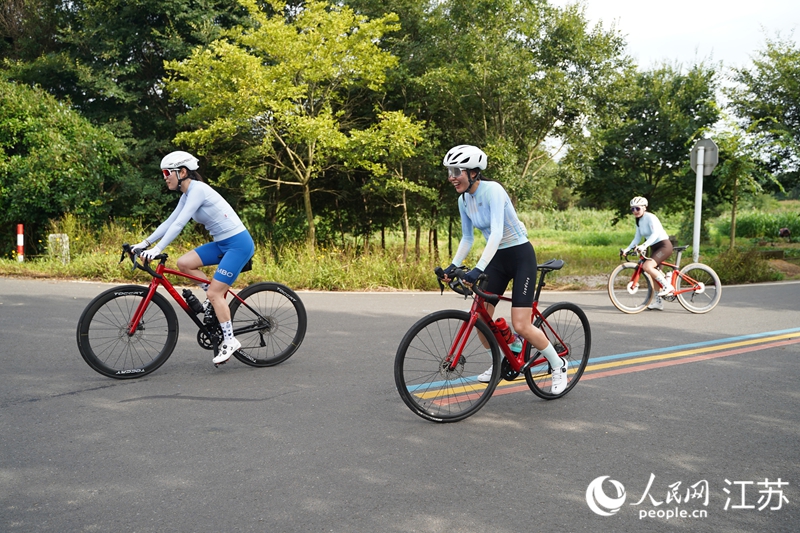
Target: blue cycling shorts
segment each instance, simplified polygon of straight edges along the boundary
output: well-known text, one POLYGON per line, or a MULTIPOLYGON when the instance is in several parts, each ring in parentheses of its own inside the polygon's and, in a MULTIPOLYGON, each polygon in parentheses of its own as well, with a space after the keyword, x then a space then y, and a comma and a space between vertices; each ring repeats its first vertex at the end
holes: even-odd
POLYGON ((213 279, 232 286, 242 269, 253 256, 255 249, 254 242, 249 232, 245 230, 233 236, 218 242, 212 242, 202 245, 194 250, 201 259, 203 266, 218 265, 213 277, 213 279))

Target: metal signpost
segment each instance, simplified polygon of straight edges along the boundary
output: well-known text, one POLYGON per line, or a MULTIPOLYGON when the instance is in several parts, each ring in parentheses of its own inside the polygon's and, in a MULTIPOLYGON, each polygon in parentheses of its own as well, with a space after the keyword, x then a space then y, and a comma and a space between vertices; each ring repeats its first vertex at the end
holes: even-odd
POLYGON ((694 146, 691 151, 690 162, 692 170, 696 171, 695 207, 694 218, 692 253, 693 262, 699 261, 699 251, 701 220, 703 181, 703 176, 709 176, 718 163, 718 146, 710 139, 701 139, 694 146))

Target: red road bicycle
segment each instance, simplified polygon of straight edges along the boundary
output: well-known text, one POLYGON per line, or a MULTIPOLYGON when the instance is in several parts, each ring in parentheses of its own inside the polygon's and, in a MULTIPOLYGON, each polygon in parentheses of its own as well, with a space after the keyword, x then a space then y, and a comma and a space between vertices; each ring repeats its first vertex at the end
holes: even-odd
MULTIPOLYGON (((513 380, 522 372, 530 389, 539 397, 548 400, 563 397, 577 384, 589 359, 591 344, 591 330, 585 313, 575 304, 568 302, 555 303, 541 312, 537 307, 546 274, 563 267, 563 260, 552 260, 538 266, 540 277, 534 297, 531 318, 533 324, 544 332, 560 356, 568 361, 568 386, 559 394, 551 394, 550 366, 547 360, 525 340, 521 351, 517 354, 512 351, 486 310, 485 302, 496 306, 499 301, 511 301, 508 297, 483 292, 479 286, 484 276, 471 289, 460 283, 465 271, 458 269, 449 285, 451 289, 465 296, 474 296, 470 311, 446 310, 435 312, 421 319, 406 333, 397 350, 394 369, 396 386, 403 401, 418 416, 434 422, 456 422, 468 417, 478 411, 491 397, 500 379, 513 380), (489 383, 481 383, 476 378, 492 365, 492 376, 489 383)), ((439 267, 436 271, 441 283, 444 273, 439 267)))
MULTIPOLYGON (((680 268, 682 252, 688 249, 688 245, 673 248, 677 255, 675 264, 664 261, 661 266, 667 280, 675 287, 675 294, 661 298, 667 301, 677 301, 688 311, 699 314, 707 313, 717 305, 721 297, 722 287, 719 277, 712 268, 701 263, 692 263, 680 268)), ((638 313, 646 309, 659 289, 659 285, 643 269, 644 262, 649 258, 639 253, 639 259, 636 263, 628 261, 628 254, 623 254, 622 249, 619 256, 626 261, 613 270, 608 280, 608 293, 613 305, 621 311, 630 314, 638 313)))
MULTIPOLYGON (((197 341, 200 346, 217 354, 223 337, 220 325, 213 313, 206 314, 202 321, 197 315, 203 313, 202 304, 185 288, 181 297, 167 276, 176 276, 200 283, 206 280, 165 267, 168 254, 159 254, 153 261, 159 260, 154 271, 147 262, 139 263, 129 244, 124 244, 120 263, 128 256, 136 269, 142 270, 153 276, 149 286, 125 285, 106 290, 91 301, 80 317, 77 329, 77 344, 83 358, 91 368, 105 376, 118 379, 140 378, 156 370, 170 357, 177 343, 179 322, 175 311, 166 298, 156 291, 162 286, 198 327, 197 341)), ((299 347, 306 333, 307 317, 303 303, 292 290, 278 283, 260 282, 248 286, 237 293, 230 289, 227 294, 231 299, 229 305, 234 334, 243 346, 233 355, 243 363, 257 367, 275 366, 291 357, 299 347)))

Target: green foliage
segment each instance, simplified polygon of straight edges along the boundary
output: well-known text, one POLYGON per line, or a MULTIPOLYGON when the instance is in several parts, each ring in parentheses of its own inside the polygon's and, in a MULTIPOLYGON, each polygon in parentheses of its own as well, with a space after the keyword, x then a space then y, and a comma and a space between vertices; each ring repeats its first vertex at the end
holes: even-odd
MULTIPOLYGON (((301 188, 310 244, 315 242, 315 219, 311 201, 312 181, 353 155, 347 146, 372 147, 371 156, 376 156, 375 150, 387 151, 389 159, 400 159, 405 148, 399 145, 413 143, 414 138, 399 141, 400 131, 390 132, 380 125, 383 121, 397 119, 397 114, 378 114, 372 128, 359 129, 350 119, 356 95, 382 90, 386 70, 396 65, 398 59, 376 46, 383 35, 397 28, 395 14, 369 21, 346 7, 330 6, 318 1, 306 2, 301 9, 290 11, 286 4, 278 1, 269 2, 273 15, 263 13, 254 0, 241 0, 253 22, 253 26, 236 26, 206 47, 197 47, 186 60, 167 62, 170 75, 167 86, 174 96, 190 106, 180 121, 192 129, 177 135, 176 140, 192 147, 200 154, 213 154, 221 174, 221 181, 237 180, 246 175, 255 178, 254 187, 297 186, 301 188), (230 140, 235 140, 240 147, 235 149, 230 140)), ((387 161, 372 160, 369 164, 354 155, 350 161, 356 160, 373 172, 383 173, 387 161)))
POLYGON ((173 198, 164 191, 158 165, 162 156, 173 149, 171 142, 178 129, 175 119, 184 109, 183 104, 169 101, 162 79, 165 75, 164 60, 183 59, 194 46, 212 41, 224 29, 241 20, 244 11, 235 0, 85 0, 27 0, 22 3, 26 8, 18 14, 19 34, 13 42, 13 51, 0 64, 0 76, 43 89, 70 106, 95 125, 104 127, 125 143, 125 160, 132 162, 125 172, 139 190, 141 200, 120 203, 114 211, 117 216, 143 216, 162 213, 173 198))
POLYGON ((760 152, 767 154, 767 168, 778 175, 783 188, 787 190, 800 187, 800 90, 800 48, 793 40, 777 38, 766 40, 766 48, 756 52, 751 67, 734 69, 733 81, 737 83, 726 91, 731 107, 749 133, 756 134, 760 152))
MULTIPOLYGON (((740 214, 737 218, 736 225, 737 236, 748 238, 766 238, 770 240, 778 240, 778 231, 782 228, 789 228, 792 235, 800 235, 800 214, 796 213, 782 213, 778 214, 759 211, 753 211, 740 214)), ((723 218, 718 221, 716 226, 720 232, 726 234, 730 232, 731 221, 727 218, 723 218)))
POLYGON ((551 158, 541 145, 547 137, 567 138, 580 133, 585 120, 604 108, 606 99, 605 86, 624 62, 620 54, 623 42, 617 33, 590 27, 583 13, 576 5, 559 10, 540 0, 501 0, 489 3, 464 0, 451 0, 436 3, 428 19, 427 40, 421 54, 427 64, 424 72, 412 80, 412 99, 420 102, 420 116, 428 117, 443 131, 441 144, 444 148, 463 143, 480 145, 489 156, 489 176, 501 182, 513 198, 526 198, 541 186, 539 173, 551 158))
POLYGON ((594 207, 615 208, 621 217, 627 215, 630 197, 647 196, 651 205, 663 211, 683 211, 694 199, 694 178, 690 170, 688 154, 695 139, 704 128, 708 128, 718 120, 719 112, 715 101, 716 71, 702 63, 692 66, 685 74, 681 69, 666 64, 647 72, 627 72, 624 77, 628 80, 625 90, 618 95, 617 106, 607 115, 590 126, 590 136, 576 140, 564 163, 583 175, 579 191, 594 207))
MULTIPOLYGON (((122 179, 129 169, 123 161, 124 149, 122 143, 106 130, 93 126, 78 114, 43 91, 0 80, 0 226, 9 237, 13 235, 10 227, 16 223, 23 223, 30 238, 30 249, 35 253, 41 232, 46 228, 49 220, 70 213, 82 218, 88 224, 100 224, 112 214, 115 206, 129 198, 135 193, 133 184, 122 179)), ((10 238, 3 241, 3 248, 7 249, 12 243, 10 238)))
POLYGON ((783 278, 782 274, 772 269, 767 261, 761 257, 756 249, 743 250, 737 249, 730 249, 706 260, 707 264, 715 270, 723 284, 753 283, 779 280, 783 278))
MULTIPOLYGON (((419 259, 403 260, 402 244, 396 234, 388 234, 385 250, 372 246, 355 247, 319 246, 313 250, 301 244, 293 243, 273 247, 257 246, 253 271, 243 274, 238 284, 242 286, 256 281, 276 280, 298 289, 339 290, 436 290, 436 282, 431 272, 437 261, 424 248, 419 259)), ((575 281, 579 275, 601 280, 619 263, 618 249, 630 241, 633 227, 609 228, 613 211, 572 210, 568 214, 546 211, 524 212, 519 215, 528 225, 530 237, 540 263, 555 257, 565 260, 566 268, 548 277, 550 288, 569 288, 583 286, 575 281)), ((103 225, 99 230, 90 229, 80 218, 68 215, 50 225, 50 232, 67 233, 70 238, 72 262, 66 265, 47 257, 26 259, 25 263, 17 263, 13 254, 0 259, 0 274, 42 277, 85 278, 119 282, 129 281, 132 275, 128 264, 117 265, 121 242, 137 242, 150 232, 140 220, 129 219, 103 225)), ((754 251, 738 255, 722 254, 718 264, 715 250, 707 248, 703 260, 716 269, 726 284, 780 279, 754 251)), ((194 225, 182 232, 169 248, 171 261, 208 240, 194 225)), ((475 264, 482 251, 480 238, 467 260, 467 264, 475 264)), ((142 273, 136 273, 133 279, 140 283, 147 282, 142 273)), ((666 218, 667 225, 675 225, 675 219, 666 218)))

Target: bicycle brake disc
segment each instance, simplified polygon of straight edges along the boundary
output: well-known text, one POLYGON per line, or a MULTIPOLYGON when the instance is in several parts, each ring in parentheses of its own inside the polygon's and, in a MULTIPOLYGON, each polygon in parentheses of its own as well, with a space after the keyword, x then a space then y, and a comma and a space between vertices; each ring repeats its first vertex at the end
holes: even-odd
POLYGON ((459 360, 455 368, 451 369, 449 360, 444 360, 439 366, 439 372, 442 377, 448 380, 455 379, 462 377, 464 369, 466 359, 463 355, 459 360))
POLYGON ((508 381, 512 381, 519 376, 519 372, 514 371, 507 360, 504 358, 501 365, 501 377, 508 381))

